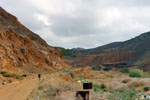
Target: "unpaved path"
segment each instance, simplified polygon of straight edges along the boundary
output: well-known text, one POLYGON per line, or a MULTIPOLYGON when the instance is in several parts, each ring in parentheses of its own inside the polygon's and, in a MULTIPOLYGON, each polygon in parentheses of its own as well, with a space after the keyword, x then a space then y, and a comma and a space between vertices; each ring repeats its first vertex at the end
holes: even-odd
POLYGON ((0 85, 0 100, 23 100, 27 99, 30 94, 33 90, 34 89, 38 86, 39 82, 37 78, 33 77, 35 78, 28 78, 23 80, 19 82, 20 81, 4 85, 0 85))

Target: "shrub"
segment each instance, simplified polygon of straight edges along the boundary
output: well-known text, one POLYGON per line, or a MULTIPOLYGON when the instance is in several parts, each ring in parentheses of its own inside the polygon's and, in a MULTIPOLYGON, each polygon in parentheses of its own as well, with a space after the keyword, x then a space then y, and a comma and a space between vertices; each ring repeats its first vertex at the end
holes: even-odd
POLYGON ((113 69, 112 67, 106 67, 102 69, 105 71, 109 71, 113 69))
POLYGON ((144 91, 149 91, 150 89, 150 87, 144 87, 144 91))
POLYGON ((104 89, 106 88, 106 85, 105 84, 101 84, 101 88, 104 89))
POLYGON ((93 84, 93 88, 95 92, 100 92, 106 90, 106 85, 104 84, 99 85, 95 84, 93 84))
POLYGON ((94 66, 93 65, 92 70, 100 71, 101 69, 101 67, 99 66, 94 66))
POLYGON ((122 73, 129 73, 129 68, 123 68, 119 71, 122 73))
POLYGON ((132 69, 131 71, 130 69, 129 76, 132 77, 142 77, 143 75, 143 71, 139 69, 132 69))

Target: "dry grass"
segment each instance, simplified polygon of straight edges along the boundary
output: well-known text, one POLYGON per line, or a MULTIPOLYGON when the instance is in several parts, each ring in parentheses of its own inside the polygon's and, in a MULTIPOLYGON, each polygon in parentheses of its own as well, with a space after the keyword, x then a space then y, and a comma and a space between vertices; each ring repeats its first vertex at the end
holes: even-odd
POLYGON ((23 76, 17 73, 7 71, 1 70, 0 69, 0 73, 3 77, 12 78, 13 78, 21 80, 23 79, 23 76))
POLYGON ((140 87, 144 85, 143 82, 139 81, 134 81, 128 84, 129 89, 130 88, 136 88, 140 87))
POLYGON ((40 100, 75 100, 75 93, 77 89, 81 89, 80 85, 74 82, 73 84, 71 80, 69 80, 65 81, 67 80, 63 78, 66 77, 67 79, 66 74, 67 73, 57 73, 59 74, 52 75, 48 77, 45 78, 38 88, 34 91, 33 92, 32 94, 28 100, 36 100, 37 96, 39 99, 40 100))
POLYGON ((104 74, 104 77, 109 78, 113 78, 113 75, 111 74, 104 74))
POLYGON ((64 72, 60 72, 53 74, 51 74, 51 76, 46 77, 43 82, 41 82, 40 86, 34 91, 28 100, 36 100, 38 96, 39 99, 37 100, 76 100, 75 96, 76 92, 76 91, 83 90, 82 87, 82 83, 85 82, 91 82, 94 84, 102 84, 102 83, 106 85, 106 91, 100 92, 95 92, 92 90, 90 90, 90 96, 91 100, 107 100, 106 98, 107 96, 113 88, 116 91, 123 87, 141 89, 143 89, 143 82, 145 82, 146 86, 148 86, 150 79, 149 80, 145 78, 146 79, 140 78, 131 78, 125 74, 112 71, 107 72, 101 71, 89 71, 89 69, 86 73, 86 70, 82 71, 78 70, 73 72, 75 72, 75 76, 73 79, 68 73, 64 72), (79 79, 82 82, 78 83, 79 79))

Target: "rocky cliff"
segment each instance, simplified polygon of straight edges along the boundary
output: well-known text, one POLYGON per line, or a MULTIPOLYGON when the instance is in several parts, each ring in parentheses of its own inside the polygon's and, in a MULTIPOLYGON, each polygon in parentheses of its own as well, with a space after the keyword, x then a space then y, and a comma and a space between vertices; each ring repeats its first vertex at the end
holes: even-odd
POLYGON ((67 65, 64 60, 63 56, 62 56, 61 52, 50 46, 39 36, 28 29, 18 21, 18 19, 14 16, 7 12, 2 8, 0 8, 0 66, 4 68, 10 69, 19 68, 24 66, 28 67, 28 65, 38 67, 38 68, 47 67, 56 68, 60 69, 67 65))

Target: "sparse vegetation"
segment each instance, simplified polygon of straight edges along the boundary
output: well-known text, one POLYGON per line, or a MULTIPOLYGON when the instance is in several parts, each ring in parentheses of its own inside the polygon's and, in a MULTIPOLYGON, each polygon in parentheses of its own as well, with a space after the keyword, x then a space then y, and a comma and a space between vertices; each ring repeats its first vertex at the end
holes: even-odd
POLYGON ((130 88, 134 88, 133 87, 135 88, 140 87, 144 85, 143 82, 139 81, 134 81, 128 84, 129 89, 130 88))
POLYGON ((37 100, 37 96, 38 98, 38 100, 66 100, 68 99, 66 98, 71 98, 71 100, 76 100, 74 99, 75 97, 71 95, 70 97, 69 96, 70 91, 72 91, 74 87, 73 88, 72 84, 67 83, 63 81, 56 79, 59 77, 56 75, 54 76, 53 77, 53 78, 48 77, 43 79, 44 80, 40 83, 39 87, 36 88, 32 93, 28 99, 29 100, 37 100), (53 82, 53 81, 55 81, 54 85, 53 82))
POLYGON ((142 77, 143 75, 143 71, 139 69, 133 69, 129 71, 129 76, 132 77, 142 77))
POLYGON ((117 91, 113 90, 112 90, 110 94, 109 96, 108 94, 108 99, 111 100, 133 100, 137 99, 137 95, 138 91, 137 93, 136 89, 133 88, 129 89, 125 87, 122 88, 117 91))
POLYGON ((73 79, 75 76, 75 74, 73 70, 68 68, 64 68, 63 71, 64 72, 68 72, 73 79))
MULTIPOLYGON (((79 75, 74 76, 74 79, 72 79, 69 81, 64 80, 62 83, 62 80, 58 80, 58 78, 55 74, 54 77, 52 79, 53 81, 49 80, 51 79, 49 78, 43 82, 42 83, 34 93, 37 93, 32 96, 36 97, 39 96, 39 100, 68 100, 66 99, 76 100, 74 96, 75 96, 76 91, 77 91, 81 90, 82 86, 82 83, 88 82, 92 82, 93 84, 93 88, 94 92, 92 92, 92 99, 90 100, 136 100, 136 99, 138 100, 139 94, 139 89, 141 89, 140 91, 144 90, 145 81, 138 81, 138 79, 136 78, 131 78, 125 74, 121 73, 113 72, 115 71, 106 72, 92 71, 90 70, 92 75, 92 73, 96 74, 97 77, 102 77, 105 79, 97 81, 92 78, 85 78, 90 74, 84 74, 78 73, 79 75), (108 76, 107 75, 112 77, 105 77, 103 76, 108 76), (125 76, 128 78, 121 78, 125 76), (117 74, 119 75, 114 75, 114 73, 117 74), (117 78, 117 80, 115 76, 119 77, 117 78), (78 86, 78 88, 76 87, 74 86, 78 86), (54 81, 55 83, 52 82, 54 81), (105 84, 100 84, 103 83, 105 84), (69 95, 70 97, 67 96, 69 95), (114 81, 113 79, 114 77, 114 81), (48 81, 50 82, 47 82, 48 81), (58 81, 60 82, 57 82, 58 81), (127 87, 124 87, 125 86, 127 87), (121 88, 122 87, 124 88, 121 88), (68 94, 65 94, 66 93, 68 94), (97 99, 98 98, 100 99, 97 99)), ((68 68, 64 68, 62 72, 60 73, 59 74, 61 78, 59 79, 65 79, 61 77, 66 77, 67 79, 68 73, 69 73, 73 71, 73 69, 68 68)), ((30 100, 34 100, 35 98, 33 99, 28 99, 30 100)), ((75 70, 74 74, 76 72, 75 70)), ((147 83, 146 84, 147 86, 147 83)))
POLYGON ((148 72, 144 72, 143 74, 143 78, 150 78, 150 73, 148 72))

